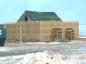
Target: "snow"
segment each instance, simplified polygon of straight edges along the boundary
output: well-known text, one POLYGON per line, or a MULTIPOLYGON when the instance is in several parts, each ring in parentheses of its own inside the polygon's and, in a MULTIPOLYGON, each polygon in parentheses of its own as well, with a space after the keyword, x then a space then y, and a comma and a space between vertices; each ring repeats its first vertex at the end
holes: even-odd
POLYGON ((14 50, 14 48, 4 47, 0 47, 0 52, 5 52, 9 51, 14 50))
POLYGON ((49 50, 45 50, 45 51, 33 53, 23 54, 25 55, 20 55, 10 56, 0 57, 0 64, 86 64, 86 53, 74 54, 64 54, 60 53, 57 51, 49 50))
POLYGON ((24 56, 25 55, 18 55, 14 56, 10 56, 0 57, 0 64, 14 64, 21 60, 24 56))
POLYGON ((3 47, 5 48, 1 47, 0 50, 0 64, 86 64, 86 44, 72 45, 68 44, 68 45, 63 44, 65 45, 50 44, 39 44, 35 45, 37 44, 32 45, 34 44, 30 45, 27 47, 23 46, 25 47, 10 47, 12 48, 8 47, 3 47), (2 55, 5 54, 5 56, 2 55))
POLYGON ((69 55, 63 54, 56 52, 55 52, 51 50, 46 50, 46 51, 34 53, 28 54, 25 55, 24 58, 17 63, 15 64, 86 64, 86 54, 85 53, 83 54, 79 54, 69 55))

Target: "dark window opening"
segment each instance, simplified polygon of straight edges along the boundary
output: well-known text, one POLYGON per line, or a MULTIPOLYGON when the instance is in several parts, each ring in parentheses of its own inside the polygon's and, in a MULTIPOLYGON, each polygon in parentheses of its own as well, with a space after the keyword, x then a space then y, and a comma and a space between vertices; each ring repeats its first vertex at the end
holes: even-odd
POLYGON ((25 17, 25 21, 27 22, 28 21, 28 17, 26 15, 25 17))
POLYGON ((66 38, 69 40, 74 40, 74 30, 71 28, 67 28, 66 31, 66 38))

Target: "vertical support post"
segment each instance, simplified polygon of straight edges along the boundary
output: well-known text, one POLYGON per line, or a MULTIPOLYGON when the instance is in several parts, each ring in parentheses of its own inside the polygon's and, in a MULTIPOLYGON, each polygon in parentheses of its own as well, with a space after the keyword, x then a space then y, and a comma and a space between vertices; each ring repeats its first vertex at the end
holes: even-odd
POLYGON ((21 22, 20 25, 20 45, 22 42, 22 31, 21 22))

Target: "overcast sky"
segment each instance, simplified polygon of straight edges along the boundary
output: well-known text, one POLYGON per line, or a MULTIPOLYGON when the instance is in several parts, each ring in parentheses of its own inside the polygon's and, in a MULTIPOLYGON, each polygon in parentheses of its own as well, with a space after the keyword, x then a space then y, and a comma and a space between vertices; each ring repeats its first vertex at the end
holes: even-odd
POLYGON ((17 20, 25 10, 36 11, 51 11, 56 12, 57 15, 63 20, 71 21, 74 20, 79 21, 80 25, 80 34, 84 34, 85 30, 86 32, 85 26, 86 28, 86 0, 0 0, 0 24, 3 24, 9 22, 16 22, 17 20))

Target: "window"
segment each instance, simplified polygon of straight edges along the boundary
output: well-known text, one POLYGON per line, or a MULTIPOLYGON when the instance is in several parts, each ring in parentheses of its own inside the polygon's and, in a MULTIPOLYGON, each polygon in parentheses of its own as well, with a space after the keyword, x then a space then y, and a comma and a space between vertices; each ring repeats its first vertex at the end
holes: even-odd
POLYGON ((28 19, 27 15, 26 17, 25 15, 25 21, 27 24, 28 19))
POLYGON ((2 35, 2 30, 0 28, 0 35, 2 35))

